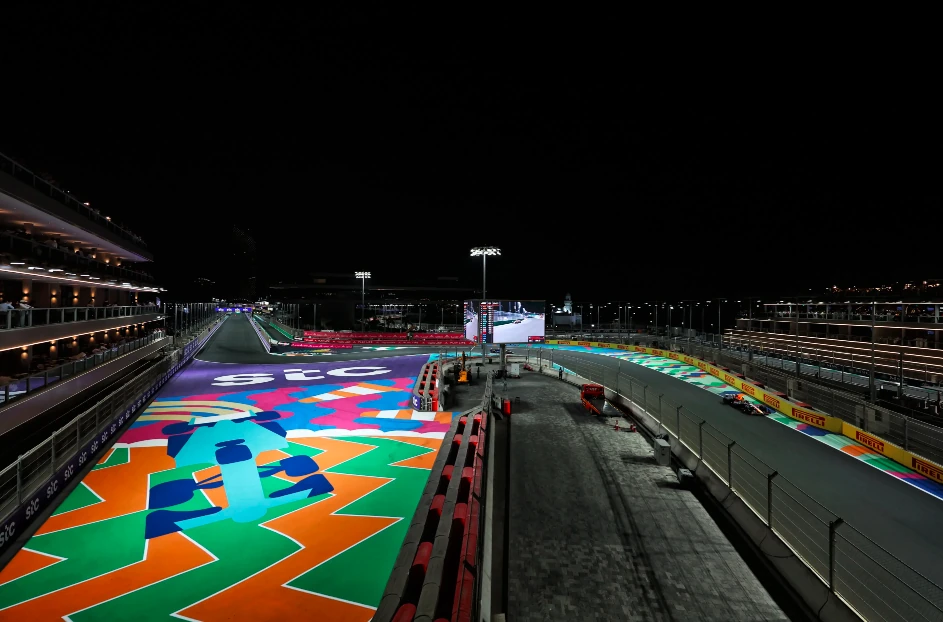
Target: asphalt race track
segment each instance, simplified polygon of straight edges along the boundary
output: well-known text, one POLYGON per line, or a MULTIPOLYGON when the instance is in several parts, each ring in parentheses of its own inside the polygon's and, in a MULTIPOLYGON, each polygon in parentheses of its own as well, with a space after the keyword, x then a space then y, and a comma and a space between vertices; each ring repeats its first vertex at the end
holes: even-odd
MULTIPOLYGON (((749 417, 724 404, 714 395, 700 388, 662 373, 623 361, 622 372, 630 374, 653 389, 695 413, 768 464, 786 478, 854 527, 938 584, 943 584, 943 527, 943 502, 920 490, 781 424, 763 417, 749 417)), ((565 351, 565 356, 590 363, 606 365, 615 371, 618 359, 588 353, 565 351)), ((560 356, 554 362, 566 365, 564 357, 560 356)))
POLYGON ((242 314, 234 314, 227 319, 207 346, 196 357, 200 361, 234 364, 289 364, 300 361, 310 363, 322 360, 340 361, 395 357, 416 354, 427 354, 439 352, 438 348, 409 347, 403 349, 378 351, 354 350, 341 353, 327 355, 295 358, 270 354, 266 352, 248 317, 242 314))

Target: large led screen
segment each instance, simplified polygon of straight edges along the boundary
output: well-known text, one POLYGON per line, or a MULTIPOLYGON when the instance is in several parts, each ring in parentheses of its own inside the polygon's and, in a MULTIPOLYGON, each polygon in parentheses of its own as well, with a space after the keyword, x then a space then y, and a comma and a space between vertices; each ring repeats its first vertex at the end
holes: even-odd
POLYGON ((464 303, 465 337, 478 343, 522 343, 543 341, 545 334, 545 301, 522 300, 514 301, 491 301, 471 300, 464 303))

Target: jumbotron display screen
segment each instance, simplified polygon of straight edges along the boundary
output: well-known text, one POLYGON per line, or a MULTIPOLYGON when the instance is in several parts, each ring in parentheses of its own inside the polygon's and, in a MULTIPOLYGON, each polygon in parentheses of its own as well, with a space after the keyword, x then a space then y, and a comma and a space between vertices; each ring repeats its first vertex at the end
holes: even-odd
POLYGON ((514 301, 508 300, 469 300, 464 303, 464 331, 465 337, 478 343, 487 344, 542 342, 545 336, 545 301, 521 300, 514 301))

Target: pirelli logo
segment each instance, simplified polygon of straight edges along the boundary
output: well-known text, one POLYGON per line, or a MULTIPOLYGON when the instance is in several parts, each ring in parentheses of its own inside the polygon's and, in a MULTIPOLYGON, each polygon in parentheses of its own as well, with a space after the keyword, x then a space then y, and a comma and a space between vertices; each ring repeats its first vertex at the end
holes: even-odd
POLYGON ((646 352, 646 347, 636 346, 634 348, 635 351, 642 352, 646 352))
POLYGON ((912 468, 919 473, 938 481, 943 482, 943 470, 934 464, 927 462, 915 457, 912 457, 912 468))
POLYGON ((774 408, 778 410, 781 408, 781 404, 779 400, 775 397, 768 394, 763 394, 763 401, 774 408))
POLYGON ((618 344, 616 347, 621 350, 626 350, 630 349, 630 346, 627 346, 622 344, 618 344))
POLYGON ((885 443, 878 439, 861 431, 856 431, 855 437, 857 441, 870 448, 880 453, 884 452, 885 443))
POLYGON ((577 342, 577 345, 582 346, 590 346, 591 344, 591 342, 577 342))
POLYGON ((701 369, 707 371, 708 367, 708 366, 706 363, 702 362, 697 362, 697 366, 701 369))
POLYGON ((725 382, 733 386, 736 386, 736 381, 737 379, 727 374, 723 374, 723 378, 725 382))
POLYGON ((662 350, 654 349, 653 351, 652 349, 652 354, 657 356, 661 356, 663 353, 663 351, 662 350))
POLYGON ((826 420, 824 416, 813 413, 794 407, 793 410, 793 416, 798 419, 819 427, 825 427, 826 420))
POLYGON ((681 358, 685 363, 692 364, 694 364, 694 360, 690 357, 685 356, 681 358))
POLYGON ((755 397, 755 391, 754 387, 751 386, 746 383, 742 383, 741 387, 742 391, 750 395, 755 397))
POLYGON ((672 352, 671 351, 668 355, 669 358, 676 360, 678 360, 678 355, 672 352))
POLYGON ((709 369, 710 373, 716 376, 720 376, 721 372, 716 368, 712 366, 709 369))

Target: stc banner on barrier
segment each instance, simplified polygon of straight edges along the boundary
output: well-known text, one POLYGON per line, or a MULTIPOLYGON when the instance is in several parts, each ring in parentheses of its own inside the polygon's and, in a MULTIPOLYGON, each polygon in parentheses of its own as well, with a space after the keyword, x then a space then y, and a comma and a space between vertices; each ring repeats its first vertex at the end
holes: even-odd
POLYGON ((943 483, 943 466, 933 463, 839 419, 789 401, 782 394, 765 390, 751 383, 747 382, 740 376, 694 357, 670 351, 630 345, 560 340, 548 340, 547 344, 572 345, 624 350, 644 353, 673 359, 695 366, 743 392, 765 403, 779 412, 813 426, 846 436, 912 470, 938 482, 943 483))

